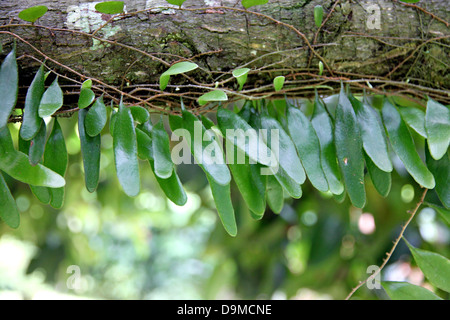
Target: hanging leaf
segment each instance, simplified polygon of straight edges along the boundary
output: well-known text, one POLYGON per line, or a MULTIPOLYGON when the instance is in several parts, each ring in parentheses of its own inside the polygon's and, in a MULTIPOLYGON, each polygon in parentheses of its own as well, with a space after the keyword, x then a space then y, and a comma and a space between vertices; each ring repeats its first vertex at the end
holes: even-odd
POLYGON ((320 77, 323 73, 324 69, 324 65, 322 61, 319 61, 319 75, 320 77))
POLYGON ((446 153, 448 149, 450 141, 450 108, 447 107, 429 98, 427 105, 425 120, 425 126, 427 134, 428 144, 429 150, 432 157, 436 160, 438 160, 443 157, 446 153))
POLYGON ((282 90, 283 86, 284 86, 285 78, 284 76, 278 76, 273 80, 275 91, 279 91, 282 90))
POLYGON ((394 282, 388 281, 390 282, 382 282, 382 285, 389 297, 393 300, 442 300, 442 299, 429 290, 419 286, 411 284, 407 282, 394 282))
POLYGON ((92 90, 87 88, 82 88, 84 89, 81 89, 78 101, 78 108, 81 109, 87 108, 89 106, 94 102, 95 98, 95 94, 92 90))
POLYGON ((58 83, 58 76, 44 93, 40 102, 39 109, 39 116, 42 118, 51 116, 58 110, 62 107, 63 103, 63 93, 58 83))
POLYGON ((375 188, 379 194, 383 197, 387 197, 390 191, 391 185, 392 184, 391 173, 383 171, 376 166, 373 162, 371 158, 364 152, 365 163, 372 182, 375 188))
POLYGON ((42 120, 39 116, 38 111, 41 99, 45 90, 44 81, 44 65, 41 65, 32 82, 30 86, 27 91, 25 102, 22 124, 20 130, 20 136, 25 140, 30 140, 34 138, 40 129, 42 120))
POLYGON ((148 160, 153 159, 153 151, 152 140, 151 136, 150 136, 138 127, 135 128, 136 134, 138 153, 138 157, 143 160, 148 160))
POLYGON ((409 107, 402 107, 398 109, 404 121, 405 121, 407 125, 420 135, 425 138, 427 138, 427 134, 425 128, 425 112, 417 108, 409 107))
POLYGON ((28 154, 30 163, 31 165, 35 165, 41 161, 44 154, 45 147, 46 141, 46 126, 45 122, 42 118, 41 121, 41 126, 37 134, 31 141, 29 150, 28 154))
POLYGON ((319 28, 321 25, 323 21, 323 17, 324 11, 322 6, 320 5, 316 5, 314 8, 314 17, 315 25, 319 28))
POLYGON ((100 96, 89 109, 86 115, 85 122, 85 131, 89 136, 94 137, 100 134, 104 128, 106 124, 107 120, 107 112, 106 107, 103 101, 103 96, 100 96))
POLYGON ((215 90, 207 93, 198 98, 198 104, 202 106, 208 103, 208 102, 219 101, 227 101, 228 99, 226 93, 221 90, 215 90))
POLYGON ((170 140, 168 135, 164 127, 162 119, 153 127, 152 132, 152 144, 153 148, 152 152, 154 161, 154 172, 157 177, 164 179, 168 179, 172 174, 174 167, 174 165, 171 159, 170 146, 170 140))
POLYGON ((105 1, 107 2, 102 2, 95 5, 95 8, 98 12, 106 14, 118 14, 123 13, 124 9, 124 2, 122 1, 105 1))
POLYGON ((267 203, 270 208, 274 213, 279 214, 282 210, 284 206, 284 194, 282 186, 280 184, 274 176, 267 176, 267 190, 266 188, 267 203))
POLYGON ((320 144, 315 131, 309 120, 307 118, 299 109, 290 106, 287 111, 288 130, 292 139, 296 147, 297 151, 307 175, 310 181, 315 188, 323 192, 328 191, 329 189, 328 184, 321 165, 320 152, 320 144))
POLYGON ((92 87, 92 83, 93 83, 91 79, 89 79, 85 80, 82 84, 81 89, 91 89, 92 87))
POLYGON ((425 145, 425 149, 426 163, 428 168, 435 178, 436 183, 435 190, 439 198, 443 204, 446 208, 450 208, 450 183, 449 185, 450 177, 450 161, 449 157, 450 155, 448 152, 441 159, 435 160, 430 154, 429 149, 425 145))
POLYGON ((338 105, 336 109, 335 132, 335 142, 337 158, 342 174, 346 190, 352 203, 355 207, 362 208, 365 206, 366 198, 364 184, 364 160, 362 152, 362 142, 356 116, 352 106, 344 91, 342 85, 338 105))
POLYGON ((38 186, 57 188, 65 186, 65 179, 58 174, 40 164, 33 166, 29 163, 29 158, 23 153, 14 149, 13 143, 9 130, 6 126, 0 129, 0 153, 3 157, 0 157, 0 169, 13 178, 27 184, 38 186))
POLYGON ((233 76, 235 77, 238 82, 239 86, 239 90, 243 90, 242 89, 247 80, 248 74, 248 72, 251 70, 248 68, 240 68, 242 69, 237 69, 232 72, 233 76))
POLYGON ((97 188, 99 180, 100 168, 101 142, 101 136, 100 134, 96 136, 92 137, 87 134, 86 129, 86 119, 88 110, 82 108, 78 113, 78 130, 80 139, 81 151, 83 162, 86 189, 90 192, 94 192, 97 188))
POLYGON ((113 135, 113 144, 116 173, 120 183, 125 193, 129 196, 134 197, 140 192, 140 183, 139 166, 137 154, 137 146, 136 135, 132 116, 130 110, 121 103, 119 105, 119 109, 115 117, 115 121, 113 135))
POLYGON ((431 173, 423 163, 418 154, 415 148, 415 146, 409 131, 397 110, 389 101, 385 100, 382 111, 383 122, 393 149, 403 163, 406 169, 411 175, 417 183, 426 188, 431 189, 435 188, 435 181, 433 176, 431 173))
POLYGON ((387 141, 382 123, 379 115, 373 108, 368 105, 366 101, 363 103, 351 95, 349 95, 349 99, 355 111, 362 140, 363 148, 375 165, 383 171, 387 172, 391 172, 393 168, 389 155, 387 141))
POLYGON ((149 112, 145 108, 138 106, 132 106, 128 109, 130 109, 133 119, 139 123, 141 123, 141 124, 146 122, 149 120, 150 116, 149 112))
POLYGON ((17 102, 18 88, 18 68, 16 58, 16 50, 14 45, 14 48, 6 57, 2 63, 0 69, 0 128, 5 127, 8 121, 10 115, 17 102))
POLYGON ((269 0, 242 0, 242 3, 243 7, 247 9, 253 6, 259 5, 263 5, 269 2, 267 1, 269 0))
POLYGON ((160 88, 161 90, 165 90, 169 82, 170 78, 170 76, 185 73, 194 70, 198 68, 198 65, 194 63, 185 61, 184 62, 180 62, 175 64, 172 66, 160 76, 160 88))
POLYGON ((435 286, 447 292, 450 292, 450 260, 436 253, 430 251, 419 249, 414 247, 405 239, 404 239, 412 254, 417 264, 428 280, 435 286))
POLYGON ((214 178, 207 173, 206 175, 212 192, 212 194, 219 217, 226 231, 234 238, 237 234, 237 228, 234 210, 231 199, 230 183, 224 185, 218 184, 214 178))
POLYGON ((4 179, 0 171, 0 201, 1 205, 0 210, 0 219, 4 221, 8 226, 15 229, 19 227, 20 223, 20 215, 15 201, 9 189, 9 188, 4 179))
POLYGON ((39 6, 34 6, 23 10, 19 13, 18 17, 23 20, 33 23, 41 17, 46 14, 48 10, 47 6, 41 5, 37 5, 39 6))
POLYGON ((342 194, 344 187, 340 180, 340 174, 338 164, 336 158, 336 151, 334 143, 334 130, 332 122, 325 108, 324 104, 320 100, 316 91, 316 96, 314 104, 314 109, 313 116, 311 120, 311 123, 315 130, 320 143, 321 157, 321 164, 331 192, 337 195, 342 194))

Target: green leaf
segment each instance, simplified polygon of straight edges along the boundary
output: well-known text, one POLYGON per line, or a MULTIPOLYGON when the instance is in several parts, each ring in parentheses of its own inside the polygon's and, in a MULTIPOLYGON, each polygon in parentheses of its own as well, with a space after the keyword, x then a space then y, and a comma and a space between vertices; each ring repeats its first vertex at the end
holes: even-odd
POLYGON ((153 159, 153 149, 151 135, 150 136, 138 127, 135 128, 136 131, 136 135, 138 152, 138 157, 143 160, 148 160, 153 159))
POLYGON ((285 78, 284 76, 278 76, 273 80, 275 91, 279 91, 282 90, 283 86, 284 86, 285 78))
POLYGON ((95 98, 95 94, 92 90, 87 88, 82 88, 84 89, 81 89, 78 101, 78 107, 79 109, 83 109, 89 106, 94 102, 95 98))
POLYGON ((283 188, 274 176, 267 176, 267 184, 266 191, 267 203, 270 208, 274 213, 279 214, 282 210, 284 206, 284 193, 283 188))
POLYGON ((407 282, 394 282, 388 281, 390 282, 382 282, 382 285, 389 297, 393 300, 442 300, 442 299, 429 290, 419 286, 411 284, 407 282))
POLYGON ((323 21, 323 17, 324 11, 322 6, 320 5, 316 5, 314 8, 314 17, 315 25, 319 28, 321 25, 323 21))
POLYGON ((425 138, 427 138, 427 135, 425 127, 425 112, 417 108, 409 107, 402 107, 398 109, 404 121, 405 121, 407 125, 420 135, 425 138))
POLYGON ((447 107, 429 98, 427 105, 425 120, 425 126, 427 134, 428 140, 428 145, 431 156, 436 160, 438 160, 443 157, 446 153, 448 149, 450 141, 450 109, 447 107))
POLYGON ((322 61, 319 61, 319 75, 320 77, 323 73, 324 69, 324 65, 322 61))
POLYGON ((154 162, 154 172, 157 177, 164 179, 168 179, 172 174, 174 167, 174 165, 171 159, 170 146, 170 140, 168 135, 164 127, 162 119, 153 127, 152 132, 152 145, 153 149, 152 151, 154 162))
POLYGON ((376 111, 365 102, 361 102, 351 95, 349 95, 349 99, 355 111, 363 144, 363 148, 375 165, 383 171, 387 172, 391 172, 393 168, 391 161, 389 157, 387 141, 383 125, 379 115, 376 111))
POLYGON ((435 160, 430 154, 429 150, 426 145, 425 147, 426 165, 435 178, 436 185, 435 190, 438 196, 442 203, 446 208, 450 208, 450 160, 449 158, 450 154, 447 152, 440 160, 435 160))
POLYGON ((382 111, 383 122, 393 149, 403 163, 406 169, 418 184, 428 189, 433 189, 435 186, 435 181, 433 176, 421 160, 415 148, 414 142, 408 129, 397 110, 389 101, 385 100, 382 111))
POLYGON ((185 73, 194 70, 198 68, 198 65, 194 63, 185 61, 184 62, 180 62, 173 65, 166 71, 160 76, 160 89, 163 90, 166 88, 170 79, 170 76, 185 73))
POLYGON ((186 0, 166 0, 166 2, 170 3, 168 4, 176 5, 181 7, 182 5, 186 0))
MULTIPOLYGON (((57 119, 55 118, 53 126, 52 131, 47 141, 45 149, 44 158, 44 165, 50 169, 64 177, 67 169, 68 161, 68 156, 65 142, 62 130, 60 125, 57 119)), ((51 197, 50 203, 52 207, 57 208, 62 208, 64 201, 64 187, 60 188, 54 189, 49 190, 51 197)))
POLYGON ((45 147, 46 141, 46 126, 45 121, 41 119, 41 126, 37 134, 31 141, 29 150, 28 154, 30 163, 31 165, 35 165, 40 162, 44 154, 45 147))
POLYGON ((391 173, 383 171, 376 166, 373 162, 371 158, 364 152, 366 166, 372 182, 375 188, 380 195, 386 198, 390 191, 392 182, 391 173))
POLYGON ((410 3, 417 3, 421 0, 400 0, 401 2, 410 3))
POLYGON ((120 183, 125 193, 129 196, 134 197, 140 192, 140 183, 139 166, 137 154, 137 147, 136 134, 131 113, 130 110, 120 103, 118 112, 115 117, 115 121, 113 135, 113 144, 116 173, 120 183))
POLYGON ((311 123, 315 130, 320 143, 321 157, 321 164, 331 192, 337 195, 342 194, 344 187, 340 180, 340 173, 336 157, 336 151, 334 143, 334 130, 332 122, 326 110, 324 105, 316 93, 316 96, 314 104, 314 111, 311 123))
POLYGON ((355 112, 342 87, 340 93, 339 102, 336 109, 335 132, 335 142, 337 158, 342 174, 346 190, 352 203, 356 207, 361 208, 365 207, 366 199, 364 184, 364 160, 362 152, 362 142, 355 112))
POLYGON ((1 95, 0 104, 0 128, 5 127, 8 121, 10 115, 17 102, 18 90, 18 68, 16 58, 16 51, 15 47, 7 56, 2 63, 0 70, 0 97, 1 95))
POLYGON ((94 192, 97 188, 99 180, 100 168, 101 142, 101 135, 99 135, 92 137, 87 134, 86 129, 86 119, 88 110, 82 108, 78 113, 78 129, 80 140, 84 171, 85 177, 85 182, 86 188, 90 193, 94 192))
POLYGON ((321 165, 320 150, 320 143, 316 133, 312 125, 305 115, 298 109, 290 106, 287 111, 288 130, 297 150, 304 168, 309 179, 313 186, 317 189, 324 192, 329 189, 327 181, 321 165))
POLYGON ((39 116, 42 118, 51 116, 58 110, 62 107, 63 103, 63 93, 58 83, 58 76, 44 93, 40 102, 39 109, 39 116))
POLYGON ((183 127, 190 134, 184 137, 191 149, 191 152, 196 162, 209 176, 213 180, 218 184, 224 186, 230 185, 231 176, 227 166, 225 163, 223 153, 218 143, 211 134, 195 116, 188 111, 184 110, 182 114, 183 116, 183 127), (213 157, 212 152, 208 152, 208 150, 214 150, 215 154, 213 157))
POLYGON ((28 157, 23 153, 14 149, 13 143, 9 130, 6 126, 0 129, 0 154, 2 155, 0 158, 0 169, 13 178, 27 184, 38 186, 50 187, 57 188, 65 186, 65 179, 58 174, 40 164, 33 166, 29 163, 28 157))
POLYGON ((99 135, 104 128, 106 124, 107 120, 107 112, 106 107, 103 101, 103 96, 100 96, 89 109, 86 115, 85 122, 85 130, 88 135, 92 137, 99 135))
POLYGON ((248 68, 240 68, 242 69, 237 69, 232 72, 233 76, 235 77, 238 82, 239 86, 239 90, 243 90, 242 89, 247 80, 248 74, 248 72, 251 70, 248 68))
POLYGON ((269 2, 267 1, 269 0, 242 0, 242 3, 243 7, 247 9, 253 6, 259 5, 263 5, 269 2))
POLYGON ((228 99, 226 93, 221 90, 215 90, 207 93, 198 98, 198 103, 202 106, 208 103, 208 102, 219 101, 227 101, 228 99))
POLYGON ((448 224, 450 227, 450 210, 445 208, 428 202, 424 202, 425 205, 433 209, 441 216, 442 220, 448 224))
POLYGON ((15 229, 19 227, 20 223, 20 215, 15 201, 0 171, 0 201, 1 205, 0 210, 0 218, 10 227, 15 229))
POLYGON ((98 12, 106 14, 118 14, 123 13, 124 9, 124 2, 122 1, 105 1, 107 2, 102 2, 95 5, 95 8, 98 12))
POLYGON ((19 13, 18 17, 23 20, 33 23, 38 19, 47 13, 48 9, 47 6, 41 5, 37 5, 39 6, 34 6, 23 10, 19 13))
POLYGON ((35 137, 41 127, 41 123, 42 119, 38 116, 38 111, 41 99, 45 90, 44 80, 44 65, 41 65, 32 82, 30 86, 27 91, 24 108, 23 121, 20 130, 20 136, 25 140, 30 140, 35 137))
POLYGON ((93 83, 91 79, 89 79, 85 80, 82 84, 81 89, 91 89, 92 85, 92 83, 93 83))
POLYGON ((233 237, 237 235, 237 227, 236 223, 234 210, 231 199, 231 192, 229 183, 224 185, 218 184, 215 179, 208 174, 206 174, 209 183, 216 208, 218 212, 219 217, 226 231, 233 237))
POLYGON ((404 239, 410 250, 417 264, 428 280, 435 286, 447 292, 450 292, 450 260, 436 253, 430 251, 419 249, 414 247, 405 239, 404 239))
POLYGON ((134 120, 142 124, 143 123, 147 122, 149 120, 150 116, 149 112, 145 108, 138 106, 132 106, 129 108, 130 110, 134 120))

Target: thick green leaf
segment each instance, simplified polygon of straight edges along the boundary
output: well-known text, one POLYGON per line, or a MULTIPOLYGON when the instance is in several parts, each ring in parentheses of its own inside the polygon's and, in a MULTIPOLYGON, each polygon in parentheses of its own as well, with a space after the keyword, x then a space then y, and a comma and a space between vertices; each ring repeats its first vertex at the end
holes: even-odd
POLYGON ((106 14, 118 14, 123 13, 124 7, 124 2, 122 1, 105 1, 107 2, 102 2, 95 5, 95 8, 98 12, 106 14))
POLYGON ((198 65, 194 63, 185 61, 184 62, 180 62, 173 65, 166 71, 160 76, 160 88, 161 90, 165 90, 169 82, 170 78, 171 75, 175 75, 185 73, 194 70, 198 68, 198 65))
POLYGON ((207 93, 198 98, 198 104, 202 106, 210 102, 219 101, 227 101, 228 99, 228 97, 224 91, 220 90, 215 90, 207 93))
POLYGON ((170 146, 170 140, 163 123, 162 117, 159 122, 152 128, 152 145, 153 149, 152 151, 154 162, 154 172, 157 177, 164 179, 168 179, 172 174, 174 167, 174 165, 171 159, 170 146))
POLYGON ((383 171, 387 172, 391 172, 393 168, 391 161, 389 157, 387 141, 384 128, 379 115, 376 111, 365 102, 361 102, 351 95, 350 94, 349 99, 355 111, 360 131, 364 149, 367 154, 372 160, 375 165, 383 171))
MULTIPOLYGON (((57 119, 55 118, 52 131, 47 141, 45 149, 44 158, 44 165, 59 174, 64 177, 67 169, 68 161, 68 156, 65 142, 62 130, 60 125, 57 119)), ((64 188, 51 189, 49 190, 51 197, 50 205, 55 208, 62 208, 64 201, 64 188)))
POLYGON ((449 160, 450 155, 448 151, 440 160, 435 160, 430 154, 429 150, 426 145, 425 149, 426 163, 428 168, 435 178, 436 185, 435 190, 438 196, 442 203, 445 207, 450 209, 450 158, 449 160))
POLYGON ((147 122, 150 118, 150 116, 149 112, 145 108, 138 106, 132 106, 129 108, 130 110, 134 120, 142 124, 143 123, 147 122))
POLYGON ((81 147, 81 151, 83 162, 85 178, 85 184, 88 191, 92 193, 96 190, 99 182, 100 166, 101 144, 101 134, 94 137, 89 136, 86 132, 86 128, 85 122, 88 111, 85 109, 83 109, 78 112, 78 129, 80 140, 81 147))
POLYGON ((393 300, 442 300, 442 299, 429 290, 419 286, 411 284, 407 282, 394 282, 388 281, 390 282, 382 282, 382 285, 389 297, 393 300))
POLYGON ((185 110, 183 113, 183 128, 188 131, 189 135, 184 137, 191 149, 191 152, 196 162, 209 176, 213 180, 218 184, 224 186, 230 185, 231 176, 227 166, 225 163, 223 153, 218 143, 211 134, 193 114, 185 110), (214 157, 212 154, 214 150, 214 157))
POLYGON ((320 5, 316 5, 314 8, 314 17, 315 25, 318 27, 320 27, 323 21, 323 17, 324 11, 322 6, 320 5))
POLYGON ((84 89, 81 89, 78 101, 78 108, 81 109, 87 108, 89 106, 94 102, 95 98, 95 94, 91 89, 87 88, 82 88, 84 89))
POLYGON ((166 0, 169 4, 176 5, 181 7, 182 5, 186 0, 166 0))
POLYGON ((438 160, 443 157, 446 153, 448 149, 450 141, 450 108, 447 107, 429 98, 427 105, 425 120, 425 126, 427 134, 429 151, 431 155, 434 159, 438 160))
POLYGON ((352 203, 356 207, 361 208, 365 207, 366 199, 364 184, 364 160, 362 152, 362 141, 356 115, 350 102, 342 87, 340 94, 338 105, 336 109, 335 134, 335 142, 337 158, 342 174, 346 190, 352 203))
POLYGON ((0 69, 0 128, 5 127, 8 121, 10 115, 17 102, 18 90, 18 68, 16 58, 16 49, 14 48, 7 56, 2 63, 0 69))
POLYGON ((41 125, 39 130, 35 137, 31 140, 30 146, 28 154, 30 163, 31 165, 35 165, 41 161, 44 154, 45 147, 46 141, 46 126, 45 122, 42 118, 41 121, 41 125))
MULTIPOLYGON (((178 176, 175 167, 171 176, 166 179, 162 179, 155 175, 156 180, 166 196, 174 203, 179 206, 185 205, 187 201, 187 196, 185 191, 178 176)), ((155 172, 154 165, 154 161, 150 159, 149 161, 152 168, 153 172, 155 172)))
POLYGON ((435 188, 435 181, 433 176, 421 160, 415 148, 415 146, 410 133, 406 125, 397 110, 389 101, 385 100, 382 111, 383 122, 393 149, 403 163, 406 169, 411 175, 417 183, 426 188, 431 189, 435 188))
POLYGON ((416 248, 412 246, 409 242, 404 239, 410 250, 417 264, 428 280, 435 286, 447 292, 450 292, 450 260, 439 254, 429 251, 416 248))
POLYGON ((92 87, 92 83, 93 83, 91 79, 89 79, 85 80, 82 84, 81 89, 91 89, 92 87))
POLYGON ((233 237, 237 235, 237 227, 236 223, 234 210, 231 199, 231 195, 230 184, 222 185, 215 182, 217 181, 207 173, 206 175, 211 189, 213 198, 218 212, 219 217, 226 231, 233 237))
POLYGON ((298 109, 291 106, 288 108, 287 113, 288 128, 291 138, 295 145, 307 175, 310 181, 315 188, 323 192, 328 191, 329 187, 321 165, 320 150, 320 144, 316 133, 312 125, 305 115, 298 109))
POLYGON ((340 176, 339 167, 336 158, 336 151, 334 143, 334 128, 331 119, 326 110, 324 105, 316 93, 313 116, 311 122, 315 130, 320 143, 321 157, 321 164, 331 192, 337 195, 342 194, 344 187, 340 180, 340 176))
POLYGON ((273 80, 275 91, 279 91, 282 90, 283 86, 284 86, 285 78, 284 76, 278 76, 273 80))
POLYGON ((138 152, 138 157, 143 160, 148 160, 153 159, 153 150, 152 141, 151 137, 138 127, 135 128, 136 131, 136 135, 138 152))
POLYGON ((169 125, 172 132, 173 132, 178 129, 182 129, 183 127, 183 119, 181 116, 173 115, 169 115, 169 125))
POLYGON ((284 193, 283 188, 274 176, 267 176, 267 184, 266 191, 267 203, 270 208, 274 213, 279 214, 282 210, 284 206, 284 193))
POLYGON ((38 116, 38 111, 41 99, 45 90, 44 80, 44 65, 41 65, 32 82, 30 86, 27 91, 24 109, 23 120, 20 131, 20 136, 25 140, 30 140, 35 137, 41 127, 41 123, 42 119, 38 116))
POLYGON ((107 121, 107 112, 106 107, 103 101, 103 96, 100 96, 89 109, 86 115, 85 122, 85 129, 87 134, 92 137, 99 135, 105 126, 107 121))
POLYGON ((260 5, 262 5, 268 3, 268 0, 242 0, 242 5, 247 9, 253 6, 260 5))
POLYGON ((450 210, 440 206, 427 202, 424 203, 424 204, 435 210, 440 216, 444 222, 446 222, 450 227, 450 210))
POLYGON ((37 5, 39 6, 34 6, 23 10, 19 13, 18 17, 23 20, 33 23, 38 19, 47 13, 48 9, 47 6, 41 5, 37 5))
POLYGON ((0 129, 0 169, 13 178, 27 184, 37 186, 41 186, 57 188, 65 186, 65 179, 58 174, 40 164, 33 166, 29 163, 28 157, 23 153, 14 149, 13 143, 9 130, 6 126, 0 129))
POLYGON ((39 109, 39 115, 41 118, 48 117, 54 114, 58 110, 62 107, 63 103, 63 93, 58 83, 58 76, 44 93, 40 102, 39 109))
POLYGON ((246 83, 248 75, 248 72, 251 70, 248 68, 239 68, 241 69, 237 69, 232 72, 233 75, 236 79, 239 85, 239 90, 242 90, 245 83, 246 83))
POLYGON ((366 166, 372 182, 375 188, 381 196, 385 197, 389 194, 392 182, 391 173, 383 171, 376 166, 373 162, 371 158, 365 153, 364 154, 366 166))
POLYGON ((4 221, 8 226, 15 229, 19 227, 20 223, 20 215, 15 201, 0 171, 0 201, 1 205, 0 210, 0 219, 4 221))
POLYGON ((400 107, 399 110, 402 117, 408 126, 420 135, 425 138, 427 138, 427 135, 425 127, 425 112, 417 108, 409 107, 400 107))
POLYGON ((113 139, 114 157, 115 161, 116 173, 120 183, 125 193, 129 196, 134 197, 140 192, 140 183, 139 166, 137 152, 137 147, 136 134, 132 116, 130 110, 121 103, 118 111, 115 117, 116 118, 114 126, 113 139))

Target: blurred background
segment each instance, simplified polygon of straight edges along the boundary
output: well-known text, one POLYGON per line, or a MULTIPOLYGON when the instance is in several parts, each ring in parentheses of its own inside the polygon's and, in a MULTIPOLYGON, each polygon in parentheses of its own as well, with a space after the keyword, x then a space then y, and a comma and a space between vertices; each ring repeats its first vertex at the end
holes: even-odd
MULTIPOLYGON (((177 207, 164 197, 147 162, 140 161, 142 193, 135 198, 129 198, 122 191, 115 174, 111 136, 105 131, 102 137, 101 180, 98 190, 91 194, 85 190, 76 117, 60 120, 64 132, 69 156, 65 204, 60 211, 39 203, 27 186, 5 176, 21 213, 21 226, 15 231, 0 221, 0 299, 344 299, 354 286, 369 276, 366 269, 371 265, 380 265, 408 217, 407 210, 412 210, 422 194, 420 187, 406 173, 398 159, 393 158, 395 169, 390 195, 385 199, 378 195, 367 176, 366 185, 368 204, 363 211, 350 206, 347 198, 341 204, 329 194, 317 192, 307 181, 303 188, 303 197, 298 200, 287 199, 282 214, 276 215, 268 210, 261 221, 252 219, 236 187, 232 184, 232 196, 238 222, 238 236, 232 239, 224 230, 218 218, 205 176, 198 166, 181 164, 177 170, 190 199, 184 207, 177 207)), ((415 246, 450 257, 450 232, 447 224, 436 210, 422 206, 404 236, 415 246)), ((402 241, 382 274, 383 279, 409 282, 425 286, 445 298, 450 298, 426 282, 402 241)), ((369 290, 364 286, 356 292, 353 299, 387 299, 383 289, 369 290)), ((434 191, 430 191, 426 201, 436 202, 434 191)), ((10 125, 11 133, 17 138, 18 125, 10 125)), ((422 151, 424 143, 419 136, 413 136, 422 151)))

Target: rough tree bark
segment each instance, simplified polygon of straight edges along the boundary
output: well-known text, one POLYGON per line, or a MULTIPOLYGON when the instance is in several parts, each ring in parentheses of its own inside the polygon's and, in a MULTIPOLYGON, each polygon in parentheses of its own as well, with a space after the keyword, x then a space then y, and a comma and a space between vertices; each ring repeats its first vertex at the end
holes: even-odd
MULTIPOLYGON (((38 50, 51 59, 47 64, 65 74, 71 72, 52 62, 54 60, 88 77, 93 77, 113 86, 147 84, 157 84, 159 76, 170 64, 183 58, 192 59, 202 67, 191 76, 206 85, 225 78, 220 75, 243 65, 258 71, 249 76, 248 85, 252 87, 268 85, 276 74, 290 75, 290 79, 299 79, 295 74, 318 74, 319 54, 329 68, 323 74, 330 77, 351 77, 351 73, 370 77, 398 81, 408 81, 412 84, 436 90, 435 98, 448 103, 450 98, 441 93, 450 90, 449 58, 450 54, 450 35, 447 21, 450 21, 450 7, 447 0, 429 0, 418 3, 426 12, 392 0, 346 1, 283 0, 270 0, 268 4, 249 8, 256 13, 245 12, 238 0, 187 0, 183 6, 184 10, 173 9, 141 11, 145 9, 170 6, 163 0, 149 0, 125 1, 128 14, 109 23, 99 31, 94 32, 111 17, 94 11, 95 2, 84 0, 2 0, 0 8, 0 39, 6 54, 15 37, 3 32, 10 31, 30 44, 18 41, 18 56, 24 55, 20 63, 24 75, 34 73, 39 62, 29 56, 44 60, 38 50), (25 22, 18 19, 18 12, 33 5, 47 5, 50 11, 33 26, 24 26, 25 22), (321 29, 314 41, 318 28, 314 25, 313 8, 320 3, 325 9, 325 17, 331 12, 330 18, 321 29), (296 30, 300 31, 309 40, 308 44, 296 30), (309 45, 313 46, 317 54, 312 54, 309 45), (95 37, 84 34, 95 32, 95 37)), ((391 84, 383 83, 383 89, 389 90, 391 84)), ((185 84, 187 79, 176 79, 185 84)))

